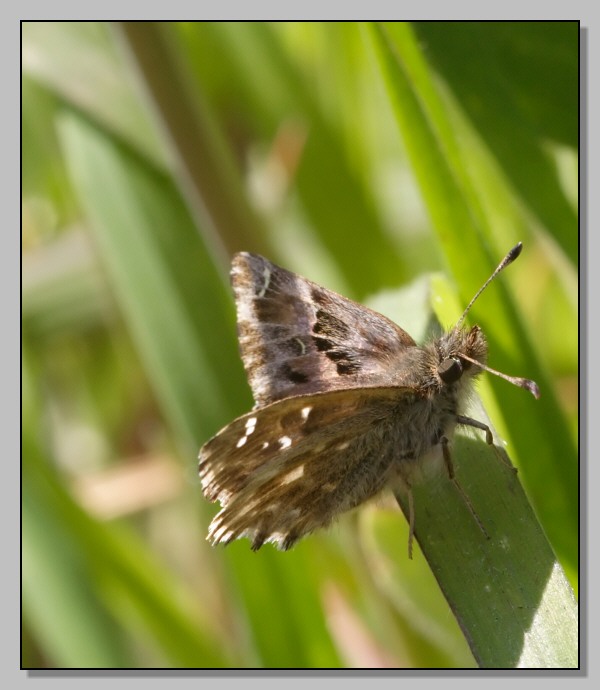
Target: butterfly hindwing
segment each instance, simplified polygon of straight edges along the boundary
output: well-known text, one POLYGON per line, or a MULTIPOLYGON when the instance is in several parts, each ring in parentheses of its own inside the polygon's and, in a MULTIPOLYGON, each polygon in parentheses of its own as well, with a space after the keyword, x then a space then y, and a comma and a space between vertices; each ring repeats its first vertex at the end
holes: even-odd
POLYGON ((388 478, 393 455, 377 447, 376 424, 389 416, 401 397, 411 391, 393 387, 329 392, 285 399, 238 418, 205 445, 200 454, 200 474, 205 495, 211 500, 218 500, 223 508, 210 525, 209 536, 213 543, 228 542, 240 536, 251 537, 254 549, 270 540, 285 549, 307 533, 327 524, 337 515, 368 499, 382 489, 388 478))

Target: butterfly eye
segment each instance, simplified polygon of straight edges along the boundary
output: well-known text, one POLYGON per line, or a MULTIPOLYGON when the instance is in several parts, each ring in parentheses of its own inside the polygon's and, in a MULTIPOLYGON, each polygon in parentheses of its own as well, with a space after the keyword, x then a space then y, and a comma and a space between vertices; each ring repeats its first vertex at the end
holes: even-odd
POLYGON ((438 367, 438 373, 440 377, 445 384, 451 384, 459 380, 463 372, 463 367, 461 362, 459 359, 450 357, 444 360, 438 367))

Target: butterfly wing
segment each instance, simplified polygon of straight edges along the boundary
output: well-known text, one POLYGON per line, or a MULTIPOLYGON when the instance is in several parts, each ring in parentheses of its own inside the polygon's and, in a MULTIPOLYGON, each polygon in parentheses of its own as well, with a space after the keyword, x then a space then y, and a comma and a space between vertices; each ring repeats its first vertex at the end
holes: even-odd
POLYGON ((221 503, 222 509, 210 524, 209 538, 213 543, 228 542, 245 535, 253 541, 252 548, 257 549, 266 541, 274 542, 280 549, 287 549, 301 537, 317 528, 329 524, 335 516, 363 502, 381 490, 389 477, 396 449, 377 431, 378 423, 388 418, 412 390, 393 387, 343 390, 289 398, 274 403, 236 419, 209 441, 201 450, 199 470, 205 497, 221 503))
POLYGON ((231 275, 237 308, 238 330, 241 354, 257 407, 295 395, 304 395, 322 391, 389 384, 390 364, 398 371, 401 359, 408 349, 415 347, 415 342, 408 334, 384 316, 270 262, 263 257, 247 253, 239 253, 233 258, 231 275))

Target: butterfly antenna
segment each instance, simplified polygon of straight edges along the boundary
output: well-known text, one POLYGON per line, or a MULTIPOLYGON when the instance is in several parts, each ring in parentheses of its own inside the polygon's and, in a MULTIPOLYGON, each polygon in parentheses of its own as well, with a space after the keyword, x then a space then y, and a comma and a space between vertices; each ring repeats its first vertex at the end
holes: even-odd
POLYGON ((455 327, 456 331, 460 327, 466 317, 467 314, 474 303, 489 284, 500 272, 514 261, 520 254, 522 250, 522 243, 520 242, 511 249, 486 281, 471 300, 458 321, 455 327))
MULTIPOLYGON (((469 303, 456 325, 455 330, 459 329, 471 307, 476 300, 489 284, 500 272, 514 261, 520 254, 522 250, 522 243, 518 242, 507 254, 469 303)), ((489 372, 504 379, 517 386, 525 389, 532 393, 537 400, 540 396, 539 386, 533 380, 510 376, 491 368, 475 359, 468 356, 463 353, 459 353, 460 358, 464 359, 489 372)))
POLYGON ((517 386, 529 391, 538 400, 540 396, 540 391, 538 386, 535 381, 518 377, 510 376, 494 369, 463 353, 459 353, 458 356, 462 359, 466 360, 486 371, 502 378, 517 386))

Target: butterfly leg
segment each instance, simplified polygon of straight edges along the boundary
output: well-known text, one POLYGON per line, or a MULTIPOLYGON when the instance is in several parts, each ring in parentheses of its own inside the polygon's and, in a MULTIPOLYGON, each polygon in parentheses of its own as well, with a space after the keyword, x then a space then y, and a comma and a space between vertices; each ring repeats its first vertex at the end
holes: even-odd
POLYGON ((494 445, 493 435, 489 427, 485 424, 469 417, 461 415, 457 415, 456 418, 457 423, 465 426, 469 426, 485 431, 486 435, 486 443, 489 445, 494 445))
POLYGON ((412 560, 413 547, 414 533, 415 519, 414 508, 414 500, 413 495, 412 488, 409 483, 407 492, 408 498, 409 520, 409 528, 408 551, 408 557, 412 560))
POLYGON ((497 458, 506 466, 510 468, 512 472, 516 474, 518 470, 511 464, 509 459, 504 455, 494 443, 493 435, 489 427, 485 424, 477 420, 461 415, 457 415, 456 418, 457 423, 466 426, 470 426, 486 432, 486 443, 493 448, 497 458))
POLYGON ((449 441, 444 435, 440 440, 444 460, 448 473, 450 479, 461 496, 467 507, 483 533, 488 540, 490 537, 475 510, 468 496, 456 478, 449 448, 449 441))

